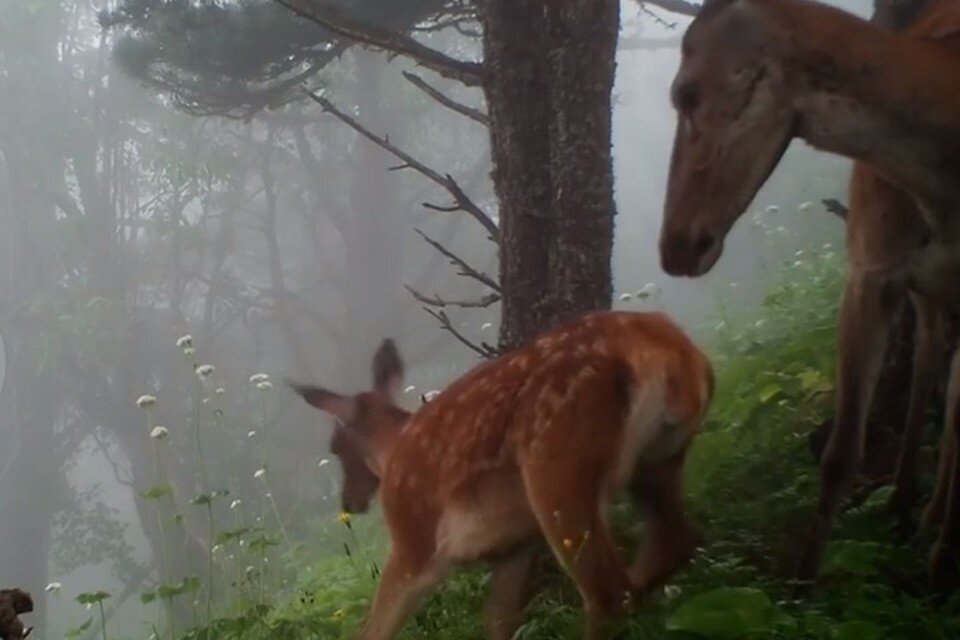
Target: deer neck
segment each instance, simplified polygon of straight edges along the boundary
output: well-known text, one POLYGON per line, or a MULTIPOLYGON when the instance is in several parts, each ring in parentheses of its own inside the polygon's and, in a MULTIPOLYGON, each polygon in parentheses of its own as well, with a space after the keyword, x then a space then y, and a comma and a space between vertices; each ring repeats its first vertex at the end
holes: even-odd
POLYGON ((772 23, 778 37, 773 40, 774 55, 779 57, 792 94, 797 121, 797 134, 814 147, 864 162, 892 182, 913 193, 925 208, 942 211, 960 206, 960 98, 960 46, 888 31, 837 9, 803 0, 754 0, 772 23))
POLYGON ((410 418, 410 414, 397 408, 388 416, 380 420, 370 436, 368 449, 367 464, 371 472, 379 478, 382 478, 400 435, 410 418))

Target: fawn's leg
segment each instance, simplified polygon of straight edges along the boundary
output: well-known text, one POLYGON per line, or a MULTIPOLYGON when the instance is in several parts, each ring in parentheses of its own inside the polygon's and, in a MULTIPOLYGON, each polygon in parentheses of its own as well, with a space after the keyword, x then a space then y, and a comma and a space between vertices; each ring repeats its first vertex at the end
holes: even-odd
POLYGON ((383 570, 368 617, 358 636, 358 640, 390 640, 395 636, 409 616, 415 611, 421 600, 431 589, 442 580, 446 572, 444 567, 433 561, 427 564, 406 562, 395 547, 383 570))
POLYGON ((662 462, 642 464, 637 470, 630 487, 630 492, 634 499, 646 512, 645 539, 637 560, 630 570, 630 576, 636 586, 645 592, 660 585, 693 556, 699 536, 687 519, 684 508, 682 478, 686 449, 677 455, 662 462))
POLYGON ((531 506, 546 539, 556 557, 575 581, 584 603, 586 618, 586 639, 599 640, 607 635, 606 622, 620 614, 633 597, 634 590, 622 560, 614 544, 599 498, 599 489, 587 480, 591 476, 584 470, 573 468, 560 475, 529 473, 524 478, 531 506))
POLYGON ((940 368, 940 353, 944 345, 942 308, 930 299, 913 292, 910 296, 916 313, 916 322, 914 342, 914 354, 909 406, 904 429, 894 483, 894 491, 891 496, 889 505, 897 518, 901 534, 906 532, 909 521, 909 515, 917 500, 916 474, 917 451, 923 428, 925 414, 931 398, 940 368))
POLYGON ((821 490, 816 515, 800 560, 797 577, 809 585, 815 580, 821 559, 843 500, 848 495, 862 460, 867 419, 886 349, 891 313, 896 292, 884 278, 852 270, 846 282, 840 316, 836 419, 821 460, 821 490))
POLYGON ((529 575, 537 546, 527 545, 508 556, 492 563, 492 574, 489 586, 489 592, 485 607, 485 613, 487 634, 490 640, 511 640, 523 621, 523 610, 527 603, 530 593, 529 575))
POLYGON ((931 554, 929 568, 930 581, 939 588, 952 588, 960 584, 960 458, 956 444, 960 439, 960 350, 955 349, 951 368, 948 392, 945 431, 952 434, 952 446, 943 450, 947 455, 941 457, 941 469, 938 475, 938 486, 935 494, 945 496, 943 518, 940 534, 931 554))

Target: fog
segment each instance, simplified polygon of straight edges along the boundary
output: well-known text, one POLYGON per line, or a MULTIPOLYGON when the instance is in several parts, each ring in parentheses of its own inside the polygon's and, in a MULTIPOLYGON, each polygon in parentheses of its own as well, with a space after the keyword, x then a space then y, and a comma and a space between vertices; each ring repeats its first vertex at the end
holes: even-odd
MULTIPOLYGON (((189 499, 229 487, 231 495, 218 501, 218 518, 230 524, 243 508, 229 508, 234 499, 259 508, 266 489, 255 473, 267 460, 270 497, 293 537, 322 550, 313 525, 339 511, 337 463, 325 464, 329 423, 282 388, 285 376, 355 392, 367 384, 369 358, 383 336, 395 337, 408 363, 409 407, 477 362, 476 356, 440 327, 403 285, 435 297, 478 298, 487 291, 457 271, 416 232, 421 231, 492 277, 497 273, 495 247, 469 216, 426 209, 420 203, 447 204, 448 194, 328 114, 308 100, 261 112, 249 120, 183 113, 160 87, 144 85, 118 68, 113 49, 121 33, 100 30, 96 11, 113 7, 105 0, 12 0, 0 16, 0 528, 0 585, 31 589, 40 606, 32 620, 42 638, 57 638, 90 615, 71 601, 78 593, 103 589, 121 609, 110 625, 138 630, 155 609, 140 604, 139 594, 161 583, 155 551, 162 534, 179 541, 184 563, 209 546, 204 511, 189 499), (173 496, 151 501, 137 496, 169 482, 173 496), (204 363, 215 369, 202 380, 193 369, 204 363), (169 430, 164 440, 149 437, 158 424, 169 430), (157 398, 150 408, 136 406, 143 394, 157 398), (249 380, 262 371, 273 388, 249 380), (157 517, 168 518, 165 533, 156 526, 157 517)), ((657 242, 674 120, 666 92, 679 59, 676 39, 687 21, 668 28, 623 2, 623 32, 642 44, 619 51, 613 140, 618 211, 614 257, 615 307, 664 309, 690 330, 710 330, 721 302, 746 317, 756 309, 775 270, 798 250, 827 243, 842 247, 842 222, 824 210, 821 198, 843 199, 849 163, 796 143, 729 238, 725 256, 708 276, 695 280, 669 278, 660 271, 657 242), (650 282, 660 294, 642 299, 634 294, 650 282)), ((438 105, 403 78, 402 71, 415 71, 443 91, 479 108, 481 93, 435 77, 404 60, 352 48, 320 72, 326 96, 372 131, 442 174, 450 173, 486 211, 495 211, 485 128, 438 105)), ((496 343, 498 306, 447 310, 455 327, 472 340, 496 343)), ((449 34, 437 41, 462 55, 477 55, 477 42, 449 34)), ((864 16, 870 3, 861 0, 839 4, 864 16)))

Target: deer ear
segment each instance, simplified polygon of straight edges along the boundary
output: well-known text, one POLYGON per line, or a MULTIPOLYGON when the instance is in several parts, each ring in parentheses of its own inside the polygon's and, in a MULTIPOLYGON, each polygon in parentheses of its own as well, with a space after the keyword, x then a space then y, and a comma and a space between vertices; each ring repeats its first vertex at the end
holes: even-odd
POLYGON ((286 384, 310 405, 334 416, 343 422, 348 422, 352 419, 355 408, 355 400, 351 397, 345 397, 331 391, 322 388, 300 384, 287 379, 286 384))
POLYGON ((374 390, 392 398, 396 396, 403 381, 404 365, 395 343, 391 338, 385 338, 373 357, 372 368, 374 390))

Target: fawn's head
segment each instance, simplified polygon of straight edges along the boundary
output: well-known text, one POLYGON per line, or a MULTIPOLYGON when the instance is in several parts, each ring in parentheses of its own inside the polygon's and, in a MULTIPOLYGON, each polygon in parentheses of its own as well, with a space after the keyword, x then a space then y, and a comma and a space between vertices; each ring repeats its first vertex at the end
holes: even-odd
POLYGON ((333 416, 336 421, 330 441, 330 450, 340 461, 344 475, 342 494, 342 511, 349 513, 365 513, 368 509, 371 501, 379 486, 380 476, 392 439, 400 430, 410 414, 393 403, 403 379, 403 363, 393 340, 385 339, 373 358, 373 389, 354 395, 344 395, 322 388, 287 381, 289 386, 309 404, 333 416))
POLYGON ((720 257, 726 235, 779 162, 794 134, 795 115, 783 70, 774 52, 774 37, 761 10, 746 0, 708 0, 683 37, 681 63, 671 88, 671 99, 678 117, 670 165, 660 242, 662 268, 671 275, 699 276, 709 271, 720 257))

